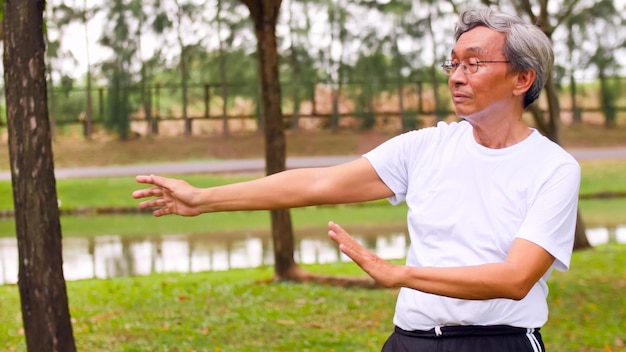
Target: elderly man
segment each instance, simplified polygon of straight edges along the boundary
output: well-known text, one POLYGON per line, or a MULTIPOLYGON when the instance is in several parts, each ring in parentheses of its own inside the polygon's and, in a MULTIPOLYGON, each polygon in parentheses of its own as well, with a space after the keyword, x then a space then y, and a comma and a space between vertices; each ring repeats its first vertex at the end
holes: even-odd
POLYGON ((137 176, 137 181, 154 187, 133 192, 135 198, 156 197, 139 203, 141 208, 155 208, 154 216, 173 214, 188 216, 220 211, 255 210, 357 202, 386 198, 394 204, 405 201, 408 206, 408 226, 411 242, 405 265, 395 265, 383 260, 362 246, 337 224, 329 222, 329 235, 347 255, 375 280, 385 287, 400 287, 394 318, 395 329, 383 347, 383 351, 499 351, 543 351, 544 347, 539 330, 547 320, 547 280, 552 269, 567 270, 572 252, 580 175, 580 167, 571 156, 525 123, 522 117, 525 108, 537 99, 551 71, 554 59, 550 41, 538 28, 513 16, 485 9, 467 11, 460 15, 450 59, 443 63, 456 113, 462 120, 402 134, 387 141, 357 160, 333 167, 290 170, 252 181, 205 189, 195 188, 183 181, 155 176, 137 176))

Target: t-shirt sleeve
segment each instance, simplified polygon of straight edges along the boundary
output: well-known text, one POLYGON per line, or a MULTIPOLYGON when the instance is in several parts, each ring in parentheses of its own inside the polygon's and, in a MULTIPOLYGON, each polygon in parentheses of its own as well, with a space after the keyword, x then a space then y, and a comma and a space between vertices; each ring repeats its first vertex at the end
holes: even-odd
POLYGON ((396 205, 404 201, 406 197, 408 185, 408 166, 406 161, 411 152, 411 140, 415 141, 414 137, 417 135, 417 130, 399 135, 388 140, 369 152, 363 155, 372 165, 383 182, 394 192, 394 196, 387 198, 391 204, 396 205))
POLYGON ((578 198, 580 183, 580 166, 575 162, 566 163, 558 167, 542 186, 530 207, 516 237, 528 240, 540 246, 556 258, 554 266, 557 270, 566 271, 569 267, 572 253, 578 208, 578 198))
POLYGON ((429 164, 430 159, 434 157, 433 149, 439 142, 449 129, 449 125, 444 122, 439 122, 436 127, 430 127, 403 133, 388 140, 363 156, 369 160, 383 182, 394 192, 394 196, 388 198, 391 204, 396 205, 406 200, 407 193, 410 186, 411 177, 411 173, 429 164))

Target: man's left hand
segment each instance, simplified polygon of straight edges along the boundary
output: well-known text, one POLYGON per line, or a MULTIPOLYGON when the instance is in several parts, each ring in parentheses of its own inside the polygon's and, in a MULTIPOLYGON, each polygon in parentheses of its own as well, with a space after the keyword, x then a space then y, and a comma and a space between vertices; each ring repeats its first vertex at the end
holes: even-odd
POLYGON ((398 286, 398 272, 401 267, 390 263, 384 260, 358 242, 347 232, 338 225, 331 221, 328 225, 329 230, 328 233, 329 237, 338 244, 341 251, 350 258, 366 272, 373 279, 381 285, 385 287, 394 287, 398 286))

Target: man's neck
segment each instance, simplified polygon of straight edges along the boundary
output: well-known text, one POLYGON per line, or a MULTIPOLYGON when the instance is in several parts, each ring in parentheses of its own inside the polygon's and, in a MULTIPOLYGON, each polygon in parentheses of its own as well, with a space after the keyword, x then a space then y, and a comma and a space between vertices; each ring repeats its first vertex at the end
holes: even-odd
POLYGON ((476 142, 488 148, 499 149, 509 147, 522 141, 528 137, 532 131, 522 119, 507 118, 489 122, 479 123, 475 121, 470 122, 473 127, 473 134, 476 142))

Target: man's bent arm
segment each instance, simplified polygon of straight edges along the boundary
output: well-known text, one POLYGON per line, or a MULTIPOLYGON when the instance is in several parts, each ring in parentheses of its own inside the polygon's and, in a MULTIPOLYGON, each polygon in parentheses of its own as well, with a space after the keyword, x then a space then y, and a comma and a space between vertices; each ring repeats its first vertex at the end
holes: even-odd
POLYGON ((505 261, 501 263, 493 263, 462 267, 414 267, 394 265, 382 259, 361 245, 344 230, 332 222, 329 225, 329 236, 339 244, 341 250, 347 255, 377 282, 386 287, 406 287, 428 293, 462 299, 483 300, 497 298, 505 298, 519 300, 525 297, 538 280, 543 276, 554 262, 554 257, 543 248, 529 241, 522 239, 515 240, 505 261))
POLYGON ((464 299, 480 299, 507 298, 517 300, 523 299, 537 282, 547 271, 554 262, 554 257, 541 247, 529 241, 522 239, 516 239, 504 263, 493 263, 473 266, 444 268, 425 267, 421 268, 403 267, 399 272, 399 286, 407 287, 434 294, 464 299))

